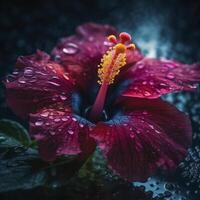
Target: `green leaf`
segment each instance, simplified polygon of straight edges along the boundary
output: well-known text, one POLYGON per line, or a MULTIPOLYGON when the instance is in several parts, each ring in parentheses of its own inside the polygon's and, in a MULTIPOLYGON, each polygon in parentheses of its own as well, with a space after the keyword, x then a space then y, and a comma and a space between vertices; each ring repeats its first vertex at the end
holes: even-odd
POLYGON ((30 147, 28 146, 32 143, 31 142, 29 135, 27 131, 23 126, 16 122, 9 120, 5 119, 1 119, 3 120, 0 120, 0 146, 3 147, 10 147, 19 146, 30 147))
POLYGON ((46 171, 42 170, 41 171, 41 166, 45 164, 44 163, 40 158, 37 151, 32 149, 29 149, 25 151, 17 154, 18 155, 13 156, 13 153, 11 156, 7 155, 2 158, 0 158, 0 192, 13 191, 13 190, 22 189, 31 189, 40 186, 44 185, 46 181, 46 175, 47 177, 46 171))

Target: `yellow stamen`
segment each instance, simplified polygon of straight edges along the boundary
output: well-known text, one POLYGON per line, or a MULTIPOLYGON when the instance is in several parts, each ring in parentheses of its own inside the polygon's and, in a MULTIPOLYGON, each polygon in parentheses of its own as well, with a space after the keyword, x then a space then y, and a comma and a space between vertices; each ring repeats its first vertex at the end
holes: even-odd
POLYGON ((108 84, 108 85, 113 83, 115 78, 115 76, 119 74, 120 70, 126 63, 126 55, 125 51, 126 49, 125 45, 121 44, 117 44, 108 51, 106 53, 103 57, 99 66, 98 73, 98 75, 100 79, 98 82, 100 84, 104 83, 108 84))
POLYGON ((113 83, 115 78, 119 73, 121 68, 126 65, 126 49, 133 50, 135 49, 135 46, 132 42, 130 45, 131 36, 127 33, 121 33, 120 36, 120 41, 118 44, 116 36, 112 35, 108 36, 107 40, 111 42, 115 45, 112 47, 104 54, 100 64, 98 67, 99 67, 98 71, 98 75, 100 80, 97 82, 100 84, 104 84, 109 85, 113 83), (129 44, 124 44, 127 43, 129 44))

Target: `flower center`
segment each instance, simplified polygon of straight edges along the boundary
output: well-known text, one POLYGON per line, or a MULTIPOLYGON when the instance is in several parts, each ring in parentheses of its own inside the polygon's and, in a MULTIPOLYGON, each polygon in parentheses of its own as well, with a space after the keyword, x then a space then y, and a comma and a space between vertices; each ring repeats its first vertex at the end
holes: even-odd
POLYGON ((127 33, 123 32, 119 34, 119 43, 118 41, 116 37, 117 36, 111 35, 107 37, 109 38, 107 38, 109 42, 113 43, 114 46, 112 47, 104 54, 98 67, 98 75, 99 79, 98 82, 101 86, 100 88, 94 104, 93 103, 92 109, 90 113, 90 118, 92 121, 96 121, 100 119, 103 109, 107 92, 108 88, 109 85, 114 83, 115 78, 120 72, 121 68, 125 66, 126 64, 126 53, 129 48, 129 50, 133 50, 135 49, 135 45, 133 43, 129 43, 131 42, 131 36, 127 33))

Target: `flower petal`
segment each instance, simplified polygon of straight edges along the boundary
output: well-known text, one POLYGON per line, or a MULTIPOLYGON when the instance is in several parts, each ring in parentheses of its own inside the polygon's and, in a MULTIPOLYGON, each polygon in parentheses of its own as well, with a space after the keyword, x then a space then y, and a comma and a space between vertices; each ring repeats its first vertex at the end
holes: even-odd
POLYGON ((8 75, 5 84, 7 91, 7 102, 8 104, 16 114, 24 118, 28 117, 29 113, 33 112, 42 107, 46 105, 57 103, 69 104, 70 96, 73 89, 73 83, 71 79, 65 74, 62 67, 58 64, 54 62, 50 61, 48 54, 40 51, 36 51, 38 52, 34 55, 24 57, 20 57, 17 62, 17 67, 12 75, 8 75))
POLYGON ((200 63, 189 65, 180 63, 175 61, 165 60, 147 59, 143 59, 135 64, 126 74, 125 78, 132 81, 127 90, 124 91, 123 96, 135 97, 144 98, 157 98, 165 94, 185 90, 194 90, 197 86, 194 84, 200 83, 200 63))
POLYGON ((108 122, 102 122, 98 124, 91 135, 96 141, 106 157, 110 168, 122 177, 130 181, 143 181, 153 174, 159 168, 170 170, 175 169, 179 162, 183 159, 186 154, 186 149, 191 142, 191 126, 188 117, 169 104, 159 99, 153 100, 132 98, 126 99, 123 103, 124 107, 124 114, 116 115, 113 119, 108 122))
POLYGON ((56 60, 64 66, 67 72, 69 72, 79 85, 81 87, 86 86, 95 76, 97 79, 97 68, 102 56, 108 49, 112 44, 107 41, 106 37, 111 34, 116 34, 116 30, 112 27, 107 25, 102 25, 91 23, 87 23, 80 26, 76 28, 76 35, 64 38, 61 39, 53 50, 52 53, 56 60))
POLYGON ((33 138, 39 141, 39 145, 40 153, 43 159, 47 161, 51 161, 55 160, 57 156, 64 155, 75 155, 80 154, 83 150, 83 154, 87 154, 91 153, 94 149, 95 145, 93 140, 88 136, 89 130, 89 126, 93 126, 87 121, 72 115, 71 109, 67 108, 58 109, 57 107, 53 108, 42 109, 36 113, 30 115, 30 133, 33 138))

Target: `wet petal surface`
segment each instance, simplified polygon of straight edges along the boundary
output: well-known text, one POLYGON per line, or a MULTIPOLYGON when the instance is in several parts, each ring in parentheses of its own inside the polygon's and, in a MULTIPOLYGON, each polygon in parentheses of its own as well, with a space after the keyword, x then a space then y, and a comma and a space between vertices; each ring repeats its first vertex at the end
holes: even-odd
POLYGON ((192 64, 191 65, 187 64, 182 64, 175 61, 165 60, 147 59, 143 59, 135 65, 126 73, 125 77, 131 80, 131 83, 128 88, 123 94, 124 96, 144 98, 157 98, 165 94, 185 90, 193 91, 196 87, 195 83, 196 84, 200 82, 200 63, 192 64))
POLYGON ((143 181, 153 174, 159 168, 170 170, 175 169, 180 161, 183 159, 186 154, 186 150, 191 142, 191 126, 188 117, 170 105, 158 99, 156 100, 150 100, 132 99, 130 98, 123 101, 124 108, 124 112, 115 117, 108 122, 99 122, 91 135, 96 141, 104 154, 111 169, 124 178, 130 181, 143 181))
POLYGON ((56 108, 52 109, 41 109, 38 113, 30 115, 30 132, 31 136, 39 142, 40 153, 43 159, 47 161, 51 161, 55 160, 57 156, 64 155, 75 155, 79 154, 84 150, 83 154, 90 153, 94 150, 94 142, 88 137, 89 129, 91 125, 87 121, 77 117, 78 116, 74 116, 69 108, 65 108, 61 109, 56 108))
POLYGON ((27 118, 30 112, 34 112, 39 108, 56 103, 60 102, 62 104, 69 104, 71 96, 73 89, 73 82, 68 75, 64 72, 62 67, 58 64, 54 62, 50 61, 49 56, 45 53, 37 50, 37 53, 31 56, 21 57, 18 59, 16 68, 11 75, 8 75, 5 84, 7 91, 7 102, 14 112, 23 118, 27 118))

